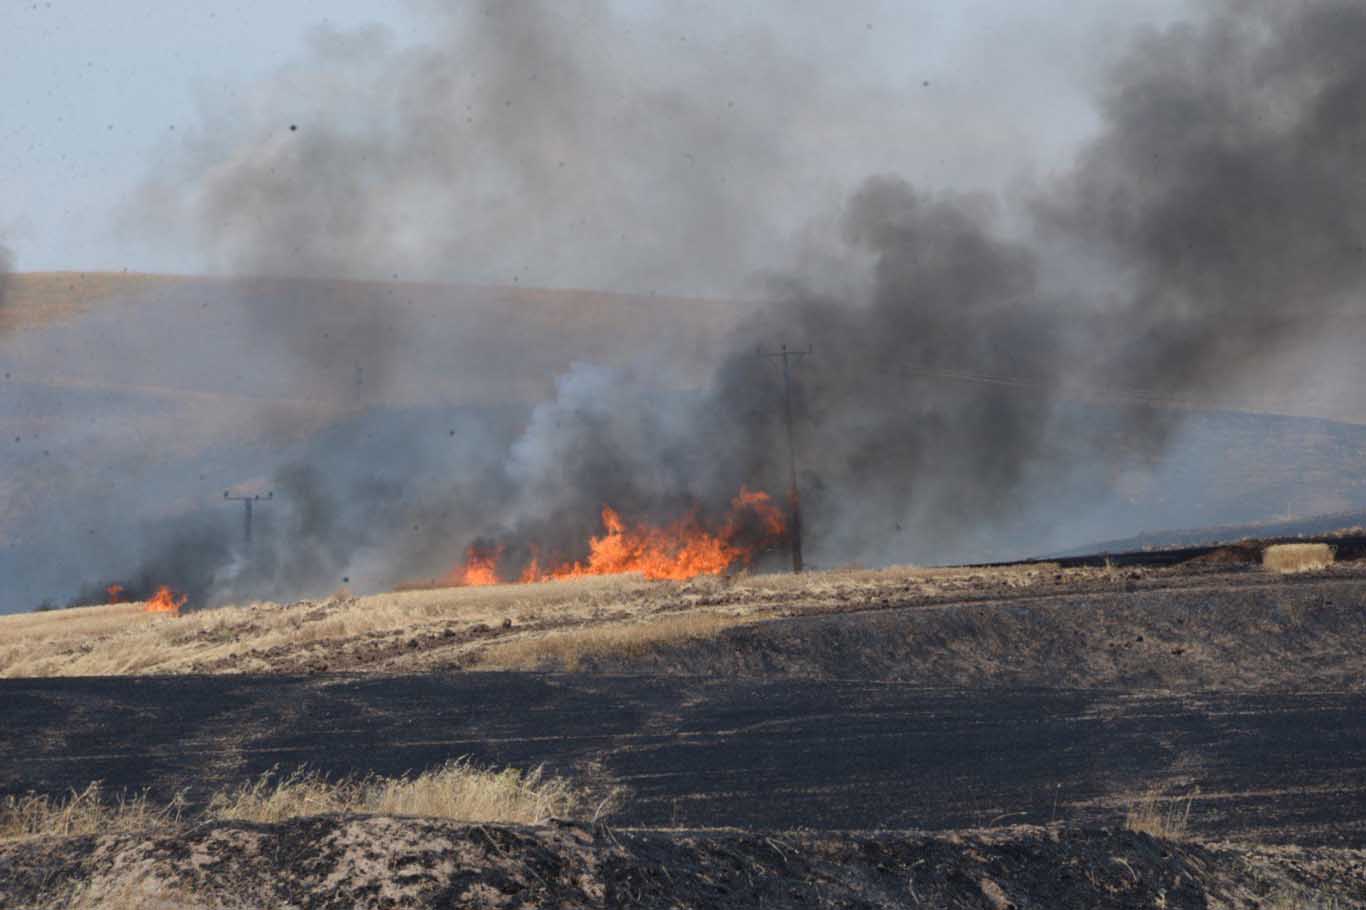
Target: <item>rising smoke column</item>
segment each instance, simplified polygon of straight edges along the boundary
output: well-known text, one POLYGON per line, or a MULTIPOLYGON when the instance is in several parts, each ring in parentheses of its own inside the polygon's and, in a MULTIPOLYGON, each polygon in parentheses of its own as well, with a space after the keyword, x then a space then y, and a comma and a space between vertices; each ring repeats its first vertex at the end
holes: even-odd
MULTIPOLYGON (((894 175, 869 177, 846 201, 820 275, 799 267, 772 274, 770 309, 745 332, 707 390, 685 395, 643 374, 608 374, 588 364, 562 378, 557 399, 536 408, 516 442, 477 461, 452 452, 449 472, 478 475, 440 522, 453 558, 474 538, 569 547, 586 539, 604 502, 640 514, 722 506, 742 484, 783 490, 779 379, 753 348, 775 337, 820 349, 802 368, 798 405, 812 554, 819 562, 966 559, 1028 548, 1042 529, 1107 498, 1103 467, 1162 450, 1179 415, 1139 404, 1094 411, 1076 407, 1096 390, 1134 390, 1176 398, 1228 393, 1287 344, 1362 309, 1366 192, 1358 171, 1366 110, 1366 9, 1338 0, 1301 4, 1220 4, 1181 26, 1143 33, 1111 69, 1100 99, 1101 127, 1072 168, 1038 185, 1024 202, 941 191, 894 175)), ((473 15, 441 14, 443 42, 417 51, 393 49, 379 33, 319 35, 313 60, 282 77, 318 106, 293 129, 258 119, 238 144, 206 145, 176 178, 167 208, 197 227, 212 257, 241 273, 372 274, 395 262, 419 271, 441 262, 492 262, 515 276, 519 257, 543 285, 569 274, 695 287, 709 267, 733 270, 759 229, 786 130, 802 128, 785 81, 804 70, 774 63, 774 83, 749 98, 741 130, 707 113, 717 97, 678 91, 629 97, 624 108, 603 109, 621 72, 598 63, 611 36, 600 6, 503 5, 473 15), (580 236, 612 220, 666 227, 583 252, 580 236), (648 167, 648 161, 679 161, 700 134, 720 143, 700 170, 648 167), (478 201, 475 214, 454 209, 451 199, 478 201)), ((287 340, 282 352, 319 367, 363 353, 387 363, 401 346, 402 320, 380 300, 336 301, 265 294, 247 303, 264 331, 287 340)), ((333 567, 409 519, 399 495, 360 490, 357 508, 307 525, 333 567)), ((396 547, 392 564, 412 565, 396 547)))
MULTIPOLYGON (((807 482, 816 490, 811 523, 833 555, 963 559, 961 540, 1010 523, 1020 510, 1049 497, 1071 507, 1106 496, 1095 475, 1073 477, 1082 466, 1158 451, 1176 427, 1177 413, 1138 405, 1115 406, 1100 420, 1078 420, 1068 401, 1110 389, 1194 399, 1233 390, 1292 343, 1362 314, 1366 280, 1366 182, 1359 176, 1366 139, 1366 9, 1354 3, 1224 5, 1201 22, 1143 35, 1113 68, 1103 99, 1104 127, 1069 174, 1033 199, 1031 232, 1011 242, 980 201, 924 194, 897 178, 872 178, 848 202, 843 240, 870 260, 869 285, 833 298, 797 286, 781 297, 768 321, 822 346, 804 387, 806 415, 811 421, 807 482), (914 380, 916 370, 1023 378, 1023 389, 986 381, 914 380), (1096 432, 1096 425, 1116 420, 1119 449, 1096 432), (1101 280, 1066 284, 1087 270, 1101 280)), ((752 435, 737 447, 740 463, 782 450, 776 424, 741 421, 773 396, 742 352, 723 375, 718 402, 739 405, 731 416, 752 435)))

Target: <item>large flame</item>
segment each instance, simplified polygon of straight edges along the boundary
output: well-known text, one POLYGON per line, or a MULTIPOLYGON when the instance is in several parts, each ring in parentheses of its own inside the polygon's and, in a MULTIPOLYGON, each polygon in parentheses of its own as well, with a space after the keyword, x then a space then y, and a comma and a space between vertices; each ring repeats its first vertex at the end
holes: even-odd
POLYGON ((178 615, 181 608, 188 599, 187 595, 177 594, 168 587, 163 585, 156 592, 153 597, 146 602, 145 611, 150 612, 164 612, 178 615))
MULTIPOLYGON (((731 504, 730 512, 719 529, 709 531, 693 513, 669 525, 628 524, 614 508, 604 505, 601 516, 604 533, 590 538, 588 558, 544 567, 539 550, 533 546, 531 560, 517 576, 517 581, 525 583, 601 575, 639 573, 652 580, 683 580, 702 575, 717 575, 751 564, 758 554, 784 540, 787 530, 782 513, 767 494, 742 488, 731 504)), ((498 567, 504 549, 468 548, 464 563, 448 576, 447 583, 457 585, 495 584, 503 580, 498 567)))

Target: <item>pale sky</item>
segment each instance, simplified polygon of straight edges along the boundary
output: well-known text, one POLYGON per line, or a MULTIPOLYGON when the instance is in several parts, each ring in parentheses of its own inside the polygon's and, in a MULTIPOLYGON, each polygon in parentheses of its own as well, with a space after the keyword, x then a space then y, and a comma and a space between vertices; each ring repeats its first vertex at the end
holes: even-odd
MULTIPOLYGON (((422 0, 241 0, 234 2, 147 0, 6 0, 0 15, 0 241, 14 252, 19 270, 114 269, 192 272, 206 267, 193 247, 129 237, 115 215, 158 161, 203 127, 206 111, 223 110, 288 64, 305 58, 308 33, 324 23, 345 30, 379 22, 400 46, 423 42, 422 0)), ((913 105, 890 118, 898 127, 876 141, 835 142, 814 167, 828 168, 836 193, 868 171, 894 171, 935 186, 995 189, 1010 181, 1056 170, 1093 123, 1090 98, 1100 61, 1138 25, 1166 23, 1186 5, 1175 0, 1076 3, 1071 0, 1004 0, 706 3, 674 4, 621 0, 622 19, 657 41, 692 41, 700 48, 716 47, 729 33, 766 33, 786 52, 855 83, 902 95, 913 105)))

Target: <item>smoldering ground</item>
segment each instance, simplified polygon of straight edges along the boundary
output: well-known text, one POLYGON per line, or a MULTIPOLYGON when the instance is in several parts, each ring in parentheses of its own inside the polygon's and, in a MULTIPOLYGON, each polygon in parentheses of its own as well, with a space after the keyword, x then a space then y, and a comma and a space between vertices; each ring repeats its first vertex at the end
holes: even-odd
MULTIPOLYGON (((262 87, 237 118, 220 118, 148 184, 138 218, 192 232, 211 263, 236 274, 475 276, 504 282, 745 293, 767 299, 704 389, 682 393, 657 366, 669 363, 667 337, 640 354, 641 370, 578 366, 515 429, 485 432, 474 417, 452 450, 424 436, 419 461, 460 482, 430 485, 431 470, 371 476, 387 456, 335 436, 324 467, 289 468, 282 477, 322 477, 297 489, 280 535, 269 538, 271 593, 292 593, 363 559, 377 579, 440 571, 475 538, 582 548, 604 502, 648 518, 686 508, 720 509, 742 484, 784 490, 780 375, 754 348, 781 340, 818 349, 797 370, 796 410, 810 552, 817 562, 972 559, 1018 552, 1114 497, 1107 482, 1127 461, 1159 454, 1179 430, 1181 413, 1152 399, 1228 403, 1284 350, 1316 350, 1317 333, 1362 317, 1366 187, 1357 177, 1366 113, 1366 9, 1338 0, 1286 6, 1268 3, 1201 6, 1179 25, 1140 31, 1110 64, 1097 100, 1101 126, 1068 167, 1014 195, 975 194, 889 173, 863 179, 831 214, 829 187, 810 177, 813 139, 845 128, 874 143, 881 105, 895 124, 896 89, 860 93, 760 34, 735 37, 725 66, 663 50, 657 36, 632 42, 609 6, 514 4, 431 12, 432 43, 399 48, 380 32, 318 33, 311 56, 262 87)), ((302 382, 365 354, 368 395, 379 397, 400 376, 407 329, 392 301, 302 293, 245 295, 237 302, 260 342, 251 357, 297 364, 302 382)), ((208 589, 223 584, 227 555, 195 567, 208 589)))

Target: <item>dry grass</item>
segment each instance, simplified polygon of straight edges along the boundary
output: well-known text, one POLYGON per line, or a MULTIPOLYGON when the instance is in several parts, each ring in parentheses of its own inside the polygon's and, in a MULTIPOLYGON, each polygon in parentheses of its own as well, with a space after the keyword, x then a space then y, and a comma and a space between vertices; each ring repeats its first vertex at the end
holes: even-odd
POLYGON ((250 659, 247 652, 314 646, 321 652, 336 639, 409 635, 427 628, 465 630, 479 625, 497 627, 510 620, 521 623, 553 617, 559 620, 587 620, 624 604, 645 602, 660 586, 632 576, 545 583, 385 594, 283 605, 267 603, 194 611, 175 619, 143 612, 140 605, 125 604, 0 617, 0 677, 116 675, 189 672, 196 664, 241 657, 240 671, 269 669, 269 663, 250 659))
POLYGON ((725 629, 763 617, 757 616, 743 617, 712 613, 693 613, 655 620, 572 630, 557 634, 520 638, 495 645, 480 655, 481 666, 500 669, 561 669, 572 672, 579 669, 587 659, 608 657, 639 657, 658 644, 675 643, 713 637, 725 629))
POLYGON ((527 772, 515 769, 485 770, 459 759, 413 777, 385 778, 376 776, 331 781, 315 771, 301 769, 285 776, 271 771, 250 783, 214 796, 207 813, 214 819, 272 823, 295 817, 342 812, 443 818, 469 822, 540 824, 554 817, 569 818, 582 806, 581 793, 563 778, 545 776, 540 767, 527 772))
POLYGON ((1278 544, 1267 547, 1263 554, 1263 567, 1267 570, 1285 574, 1320 570, 1334 564, 1334 552, 1330 545, 1322 543, 1304 543, 1302 544, 1278 544))
MULTIPOLYGON (((736 622, 885 602, 888 597, 947 597, 974 590, 982 581, 1012 589, 1052 583, 1057 566, 1039 565, 985 569, 892 569, 744 575, 733 579, 706 577, 687 582, 649 582, 638 576, 596 577, 557 582, 388 593, 355 598, 342 591, 327 599, 285 605, 265 603, 191 611, 178 618, 142 612, 140 604, 125 604, 0 617, 0 677, 90 676, 203 672, 268 672, 316 664, 334 667, 348 654, 374 655, 377 646, 390 646, 395 660, 388 666, 367 656, 345 663, 346 669, 409 669, 487 662, 526 667, 543 659, 567 665, 604 649, 636 649, 656 642, 713 634, 736 622), (403 650, 406 642, 425 638, 432 649, 403 650)), ((1068 570, 1068 575, 1098 574, 1100 570, 1068 570)))
POLYGON ((1124 825, 1126 830, 1145 833, 1157 838, 1169 840, 1181 840, 1187 836, 1192 803, 1199 790, 1195 790, 1183 797, 1163 798, 1151 790, 1128 808, 1124 825))
POLYGON ((292 818, 331 813, 352 813, 430 817, 477 823, 542 824, 550 819, 603 814, 614 807, 618 792, 591 807, 583 791, 564 778, 545 775, 541 768, 491 770, 458 759, 414 776, 329 779, 316 771, 301 768, 289 774, 273 770, 247 783, 216 793, 201 812, 186 816, 182 797, 158 806, 144 793, 106 798, 98 782, 60 799, 37 795, 9 796, 0 803, 0 841, 121 833, 174 831, 186 822, 229 820, 272 823, 292 818))
POLYGON ((178 797, 163 807, 153 804, 145 791, 135 794, 120 793, 108 798, 97 781, 80 791, 73 791, 61 798, 30 794, 6 796, 0 803, 0 841, 46 836, 62 837, 136 831, 178 825, 181 819, 182 802, 178 797))

